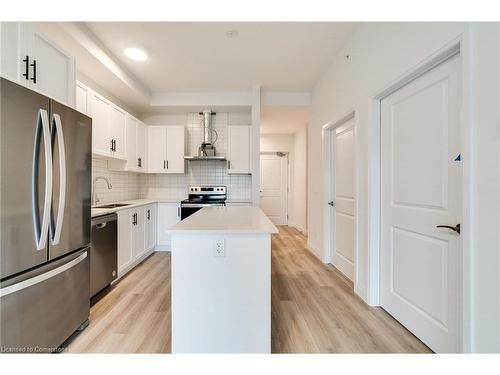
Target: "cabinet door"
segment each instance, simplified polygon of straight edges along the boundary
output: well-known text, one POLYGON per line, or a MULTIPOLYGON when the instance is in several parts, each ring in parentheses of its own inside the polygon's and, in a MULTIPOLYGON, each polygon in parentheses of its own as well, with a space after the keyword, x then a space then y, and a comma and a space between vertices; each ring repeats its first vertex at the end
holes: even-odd
POLYGON ((4 77, 14 82, 16 82, 24 86, 29 86, 29 78, 22 76, 26 68, 26 63, 22 60, 26 58, 21 54, 25 52, 19 50, 19 31, 20 23, 16 22, 0 22, 0 74, 4 77))
POLYGON ((143 172, 147 172, 147 159, 146 155, 147 147, 147 126, 141 122, 137 120, 137 155, 136 160, 138 171, 143 172))
POLYGON ((228 174, 247 174, 251 173, 250 166, 250 126, 229 126, 228 129, 228 174))
POLYGON ((145 226, 144 207, 138 207, 135 211, 136 216, 135 221, 135 229, 134 227, 135 236, 134 257, 136 259, 142 256, 145 251, 145 226))
POLYGON ((167 173, 185 173, 185 162, 184 158, 185 146, 185 130, 184 126, 166 126, 166 151, 167 169, 167 173))
POLYGON ((147 126, 148 140, 148 169, 149 173, 167 173, 166 164, 166 133, 167 135, 166 127, 162 126, 147 126))
POLYGON ((118 218, 118 272, 120 278, 134 260, 135 232, 133 222, 133 210, 122 210, 117 212, 118 218))
POLYGON ((125 170, 130 171, 137 171, 137 123, 136 119, 129 115, 127 115, 126 118, 126 159, 127 161, 125 166, 125 170))
POLYGON ((43 94, 51 97, 62 103, 74 107, 75 103, 75 61, 73 57, 60 48, 28 22, 2 22, 0 26, 1 37, 0 42, 0 71, 2 76, 22 85, 38 91, 43 94))
POLYGON ((145 251, 148 251, 152 249, 156 246, 156 227, 157 223, 156 216, 156 203, 151 205, 145 206, 144 212, 145 222, 145 251))
POLYGON ((109 156, 111 152, 111 146, 109 133, 110 113, 110 103, 105 99, 93 91, 91 94, 91 113, 92 121, 92 153, 109 156))
POLYGON ((90 116, 90 95, 88 87, 87 87, 79 82, 77 82, 76 85, 76 97, 75 102, 76 102, 75 106, 76 110, 80 111, 80 112, 90 116))
POLYGON ((74 107, 75 103, 75 62, 73 57, 59 47, 29 23, 23 21, 20 25, 20 50, 23 56, 29 56, 30 60, 30 83, 32 88, 65 104, 74 107))
POLYGON ((180 221, 180 208, 179 204, 175 203, 158 203, 158 223, 157 227, 158 245, 170 245, 171 241, 170 236, 167 232, 168 228, 174 225, 180 221))
POLYGON ((126 113, 119 108, 113 105, 110 109, 110 139, 115 142, 115 151, 112 151, 112 156, 121 159, 126 159, 127 154, 126 145, 126 113))

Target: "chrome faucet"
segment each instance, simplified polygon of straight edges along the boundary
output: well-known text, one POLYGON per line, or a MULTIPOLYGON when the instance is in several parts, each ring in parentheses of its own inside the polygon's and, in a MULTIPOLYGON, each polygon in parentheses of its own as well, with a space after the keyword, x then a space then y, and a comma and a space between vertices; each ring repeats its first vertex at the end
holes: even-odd
POLYGON ((97 181, 101 179, 105 181, 106 181, 108 189, 112 189, 112 186, 110 182, 106 177, 102 176, 97 176, 99 177, 94 178, 93 184, 92 197, 92 206, 99 202, 99 200, 97 196, 95 186, 97 181))

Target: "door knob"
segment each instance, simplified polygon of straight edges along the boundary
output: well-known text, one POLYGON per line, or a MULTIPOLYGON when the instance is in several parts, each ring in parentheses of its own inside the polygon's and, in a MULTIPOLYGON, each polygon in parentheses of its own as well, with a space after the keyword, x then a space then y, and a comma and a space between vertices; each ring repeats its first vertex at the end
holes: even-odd
POLYGON ((332 206, 330 207, 335 207, 335 203, 333 201, 329 201, 331 202, 328 202, 328 205, 332 206))
POLYGON ((446 228, 454 231, 460 234, 461 230, 461 226, 460 224, 456 224, 456 226, 452 227, 454 226, 441 225, 435 226, 438 228, 446 228))

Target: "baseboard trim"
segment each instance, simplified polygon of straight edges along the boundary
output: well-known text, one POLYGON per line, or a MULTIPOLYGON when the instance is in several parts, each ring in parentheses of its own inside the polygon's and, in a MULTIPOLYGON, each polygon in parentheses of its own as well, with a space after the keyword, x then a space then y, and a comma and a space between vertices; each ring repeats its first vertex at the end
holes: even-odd
POLYGON ((299 231, 302 235, 307 236, 307 231, 303 228, 302 227, 297 225, 294 223, 289 223, 288 226, 293 228, 299 231))
POLYGON ((154 251, 159 252, 170 252, 171 250, 171 245, 157 245, 154 249, 154 251))
POLYGON ((324 263, 322 259, 321 260, 321 256, 317 254, 312 246, 308 243, 306 245, 306 249, 310 252, 320 261, 322 262, 320 263, 324 263))

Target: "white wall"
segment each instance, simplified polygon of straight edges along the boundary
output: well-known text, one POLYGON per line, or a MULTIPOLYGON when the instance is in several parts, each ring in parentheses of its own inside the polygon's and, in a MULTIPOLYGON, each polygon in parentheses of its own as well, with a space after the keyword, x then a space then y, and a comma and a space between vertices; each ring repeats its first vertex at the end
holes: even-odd
POLYGON ((304 126, 295 133, 294 146, 294 169, 293 188, 294 192, 292 205, 294 210, 293 215, 293 225, 298 229, 304 233, 307 233, 307 126, 304 126))
POLYGON ((289 184, 288 209, 289 221, 289 225, 295 227, 306 234, 307 229, 306 222, 306 197, 305 193, 306 187, 306 126, 304 126, 294 134, 261 134, 260 139, 260 144, 261 152, 276 152, 280 151, 289 153, 289 174, 288 178, 289 184))
MULTIPOLYGON (((368 103, 369 99, 424 59, 431 55, 456 38, 468 33, 468 25, 461 23, 367 23, 360 26, 335 58, 332 64, 313 89, 308 138, 308 222, 309 245, 318 256, 322 256, 323 237, 322 208, 322 126, 330 121, 339 119, 349 112, 355 109, 357 133, 358 158, 358 199, 360 218, 358 238, 359 254, 359 275, 355 290, 366 299, 367 282, 368 196, 368 173, 369 169, 368 148, 368 103)), ((496 301, 488 301, 486 297, 499 296, 498 281, 499 267, 494 274, 489 262, 488 274, 480 276, 480 270, 473 268, 479 264, 484 265, 489 261, 498 266, 498 235, 499 222, 498 211, 492 216, 492 208, 498 209, 498 205, 491 205, 498 197, 498 180, 486 188, 475 187, 483 193, 489 192, 490 207, 485 201, 476 202, 477 215, 487 214, 492 220, 489 236, 482 229, 474 234, 484 236, 483 249, 473 249, 476 257, 471 274, 473 290, 485 293, 481 296, 472 294, 471 309, 472 325, 471 350, 500 350, 498 322, 500 307, 496 301), (489 342, 485 347, 478 342, 489 342), (496 235, 491 234, 493 224, 496 235), (492 191, 496 193, 496 198, 491 195, 492 191), (486 304, 490 310, 486 314, 486 304), (496 314, 496 321, 491 317, 496 314)), ((492 173, 492 160, 487 161, 486 152, 498 163, 498 128, 495 134, 496 149, 492 146, 477 153, 475 163, 478 168, 483 158, 488 167, 482 167, 483 177, 485 173, 492 173)), ((482 140, 491 142, 492 124, 490 118, 482 123, 476 123, 478 136, 474 141, 477 147, 482 140)), ((490 42, 481 49, 484 59, 497 53, 499 47, 490 42)), ((478 75, 491 71, 478 70, 478 75)), ((478 222, 471 224, 474 230, 478 222)), ((488 35, 488 31, 481 31, 484 35, 488 35)), ((489 76, 494 79, 497 85, 496 76, 489 76)), ((494 173, 499 170, 497 163, 494 173)), ((498 117, 498 110, 496 106, 495 113, 498 117)))

